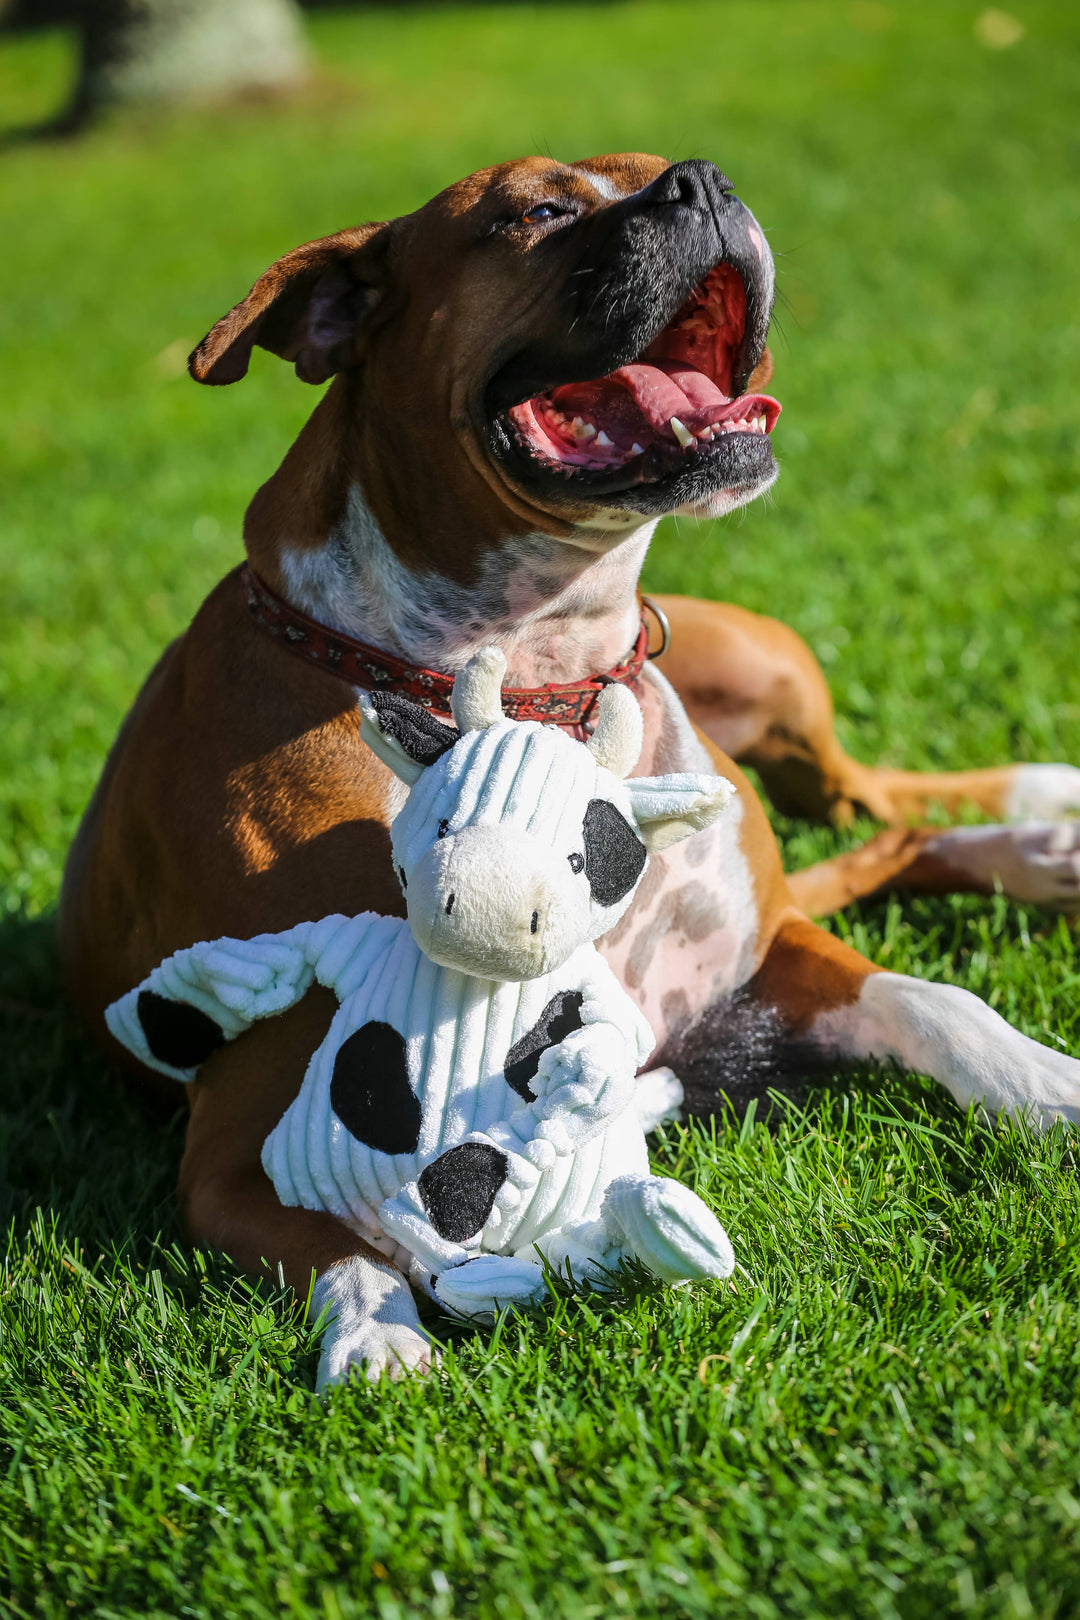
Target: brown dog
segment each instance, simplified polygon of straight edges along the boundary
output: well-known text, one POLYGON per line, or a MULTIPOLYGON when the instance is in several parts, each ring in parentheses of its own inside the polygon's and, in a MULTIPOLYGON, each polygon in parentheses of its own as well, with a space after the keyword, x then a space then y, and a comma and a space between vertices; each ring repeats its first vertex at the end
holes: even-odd
MULTIPOLYGON (((861 850, 786 881, 761 804, 726 752, 753 763, 786 809, 841 819, 860 806, 895 824, 935 800, 1049 817, 1080 804, 1080 774, 1065 766, 1017 767, 932 778, 866 768, 844 756, 833 734, 828 690, 808 650, 788 629, 735 608, 677 598, 661 602, 674 634, 662 668, 627 662, 640 632, 638 576, 656 518, 674 510, 721 514, 765 491, 777 475, 769 435, 780 408, 763 394, 774 272, 763 233, 715 166, 631 155, 564 166, 539 157, 501 165, 461 181, 409 217, 343 232, 285 255, 191 357, 193 376, 209 384, 239 381, 256 344, 292 361, 307 382, 335 381, 245 519, 249 590, 230 574, 155 668, 121 732, 70 856, 62 904, 63 949, 73 994, 99 1036, 104 1008, 173 951, 198 940, 276 930, 332 912, 402 912, 386 829, 399 801, 396 781, 359 740, 355 683, 373 666, 348 638, 381 651, 378 678, 428 682, 437 709, 439 679, 488 641, 504 649, 513 687, 530 689, 548 718, 582 720, 536 689, 581 681, 601 670, 632 681, 646 718, 640 773, 716 769, 739 785, 736 807, 710 832, 656 859, 629 912, 602 947, 657 1031, 659 1057, 695 1022, 734 1006, 728 1049, 748 1011, 782 1043, 796 1038, 831 1059, 887 1057, 936 1077, 957 1100, 1080 1120, 1080 1063, 1019 1036, 971 994, 881 971, 809 921, 807 914, 886 887, 1005 889, 1032 900, 1077 903, 1077 841, 1068 825, 887 831, 861 850)), ((281 1206, 259 1164, 262 1143, 294 1095, 333 1006, 317 989, 297 1008, 214 1053, 195 1081, 179 1191, 189 1232, 254 1271, 266 1266, 332 1308, 323 1373, 427 1365, 429 1348, 403 1277, 332 1216, 281 1206)))

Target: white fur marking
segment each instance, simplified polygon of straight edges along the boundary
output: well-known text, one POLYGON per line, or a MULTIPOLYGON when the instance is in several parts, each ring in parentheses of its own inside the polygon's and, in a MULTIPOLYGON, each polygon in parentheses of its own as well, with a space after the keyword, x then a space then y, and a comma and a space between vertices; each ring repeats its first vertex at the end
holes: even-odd
POLYGON ((962 1108, 977 1101, 991 1111, 1025 1115, 1044 1128, 1058 1120, 1080 1124, 1080 1062, 1018 1033, 974 994, 956 986, 928 982, 892 973, 871 974, 854 1005, 829 1011, 815 1020, 811 1036, 827 1048, 855 1058, 888 1058, 939 1081, 962 1108))
POLYGON ((297 607, 326 626, 422 664, 456 673, 482 646, 495 642, 507 656, 509 684, 537 685, 550 680, 565 681, 614 664, 633 645, 638 630, 637 581, 656 521, 578 545, 538 533, 513 540, 487 553, 476 584, 462 585, 433 570, 416 574, 402 564, 377 526, 357 486, 352 488, 344 518, 323 547, 316 550, 283 547, 280 555, 286 596, 297 607))
POLYGON ((591 184, 598 194, 608 201, 619 200, 627 194, 615 185, 611 179, 606 176, 600 175, 586 169, 578 168, 574 172, 591 184))

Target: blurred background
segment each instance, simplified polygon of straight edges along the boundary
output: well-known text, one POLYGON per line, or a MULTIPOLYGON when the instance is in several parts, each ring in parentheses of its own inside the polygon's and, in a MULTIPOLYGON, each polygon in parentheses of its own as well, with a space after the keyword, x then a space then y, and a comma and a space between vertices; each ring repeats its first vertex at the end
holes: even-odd
MULTIPOLYGON (((200 390, 185 377, 186 353, 275 257, 302 241, 355 222, 406 212, 471 168, 536 150, 569 160, 625 148, 718 160, 768 231, 780 266, 773 388, 785 407, 775 440, 783 476, 769 501, 717 524, 664 523, 648 566, 647 586, 721 596, 786 619, 810 639, 834 686, 844 742, 863 758, 955 767, 1009 757, 1080 759, 1077 313, 1080 7, 1058 4, 885 3, 881 0, 759 0, 684 8, 666 4, 299 7, 282 0, 12 0, 0 36, 0 275, 0 481, 0 906, 26 915, 54 904, 64 850, 120 719, 150 664, 240 552, 241 514, 316 402, 287 366, 260 352, 242 386, 200 390)), ((838 835, 778 825, 794 862, 837 847, 838 835)))

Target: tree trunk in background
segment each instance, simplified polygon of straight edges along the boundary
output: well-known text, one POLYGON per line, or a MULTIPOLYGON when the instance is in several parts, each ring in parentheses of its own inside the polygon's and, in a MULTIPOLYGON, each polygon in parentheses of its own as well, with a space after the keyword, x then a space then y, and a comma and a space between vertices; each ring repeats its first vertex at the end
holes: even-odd
POLYGON ((78 81, 70 107, 62 122, 72 129, 83 123, 98 110, 113 104, 218 97, 250 90, 280 90, 298 86, 304 80, 307 62, 300 12, 294 0, 80 0, 77 10, 81 49, 78 81))

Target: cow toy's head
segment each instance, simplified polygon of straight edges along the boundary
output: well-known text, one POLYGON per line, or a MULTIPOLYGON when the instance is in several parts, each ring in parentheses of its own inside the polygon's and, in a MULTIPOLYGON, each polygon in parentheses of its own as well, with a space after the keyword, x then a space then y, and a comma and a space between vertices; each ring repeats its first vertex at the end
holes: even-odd
POLYGON ((577 742, 555 727, 505 719, 500 702, 505 660, 496 648, 485 648, 456 678, 452 701, 455 729, 400 695, 375 693, 360 698, 361 735, 372 749, 413 791, 390 827, 393 854, 414 938, 433 961, 482 978, 509 981, 529 980, 560 967, 577 948, 607 932, 628 907, 651 852, 662 850, 714 822, 734 791, 725 779, 702 774, 627 779, 642 747, 643 727, 639 704, 627 688, 613 684, 600 695, 596 730, 587 743, 577 742))

